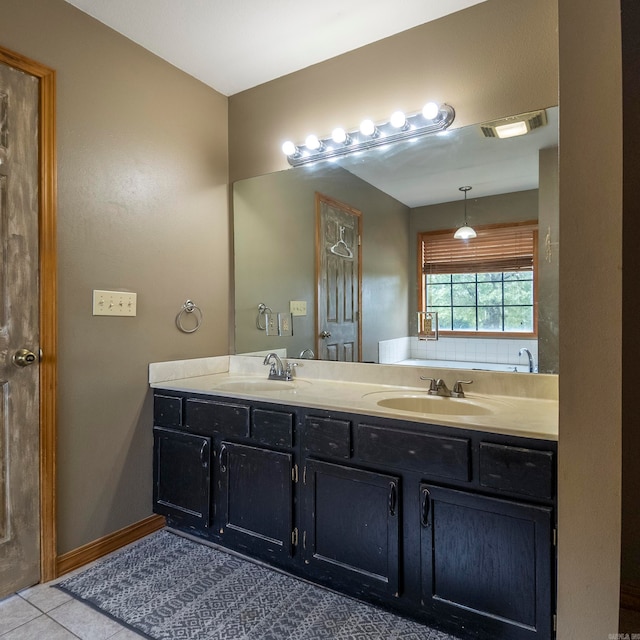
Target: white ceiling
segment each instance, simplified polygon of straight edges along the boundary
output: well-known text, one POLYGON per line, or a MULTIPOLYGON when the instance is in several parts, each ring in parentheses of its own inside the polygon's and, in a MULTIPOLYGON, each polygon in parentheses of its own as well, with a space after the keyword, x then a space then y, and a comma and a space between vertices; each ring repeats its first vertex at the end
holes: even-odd
POLYGON ((227 96, 234 94, 373 42, 479 3, 485 0, 404 0, 397 2, 381 0, 65 0, 71 4, 182 70, 227 96))

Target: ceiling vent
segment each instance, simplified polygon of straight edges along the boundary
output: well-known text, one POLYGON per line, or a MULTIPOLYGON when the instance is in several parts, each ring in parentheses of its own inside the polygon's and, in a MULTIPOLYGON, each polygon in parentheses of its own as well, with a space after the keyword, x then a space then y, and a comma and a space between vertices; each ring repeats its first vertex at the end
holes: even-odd
POLYGON ((479 125, 483 136, 489 138, 507 138, 526 134, 547 124, 547 116, 545 110, 539 110, 486 123, 479 125))

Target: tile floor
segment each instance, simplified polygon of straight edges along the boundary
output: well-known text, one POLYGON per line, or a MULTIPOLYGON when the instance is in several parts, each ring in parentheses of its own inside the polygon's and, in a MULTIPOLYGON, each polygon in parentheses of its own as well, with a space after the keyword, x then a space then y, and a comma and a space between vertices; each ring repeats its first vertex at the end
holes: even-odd
POLYGON ((144 637, 137 634, 52 586, 52 582, 26 589, 0 601, 0 640, 136 640, 144 637))

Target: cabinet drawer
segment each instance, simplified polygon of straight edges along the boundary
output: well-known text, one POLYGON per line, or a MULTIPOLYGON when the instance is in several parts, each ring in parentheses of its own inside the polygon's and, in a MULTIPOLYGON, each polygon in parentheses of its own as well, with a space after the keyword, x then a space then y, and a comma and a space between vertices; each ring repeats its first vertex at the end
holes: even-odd
POLYGON ((154 394, 154 424, 158 426, 167 427, 180 427, 182 424, 182 398, 168 395, 154 394))
POLYGON ((250 410, 248 406, 232 403, 208 401, 189 398, 186 402, 186 410, 185 423, 187 428, 192 431, 205 434, 218 433, 228 436, 239 437, 249 437, 249 422, 250 410))
POLYGON ((359 424, 357 430, 357 454, 362 461, 381 464, 411 471, 416 471, 426 475, 468 482, 470 478, 470 439, 418 433, 363 424, 359 424))
POLYGON ((262 444, 288 448, 293 446, 293 427, 294 417, 293 413, 260 409, 254 409, 252 420, 252 439, 262 444))
POLYGON ((554 497, 555 457, 554 452, 536 450, 485 442, 481 442, 480 447, 480 456, 479 473, 480 485, 487 488, 504 490, 528 496, 550 500, 554 497))
POLYGON ((351 422, 348 421, 319 417, 310 416, 305 419, 305 425, 303 441, 306 450, 317 454, 336 458, 347 459, 351 458, 351 422))

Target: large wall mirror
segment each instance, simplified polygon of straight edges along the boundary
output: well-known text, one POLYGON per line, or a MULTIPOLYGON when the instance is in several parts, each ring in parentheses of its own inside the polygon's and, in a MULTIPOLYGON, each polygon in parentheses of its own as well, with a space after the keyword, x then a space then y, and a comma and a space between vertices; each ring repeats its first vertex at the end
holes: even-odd
MULTIPOLYGON (((361 212, 361 293, 358 311, 362 334, 358 360, 378 363, 421 363, 435 359, 446 366, 464 366, 528 370, 528 354, 520 354, 527 347, 539 372, 558 373, 558 210, 557 173, 558 107, 541 107, 548 123, 522 136, 505 139, 486 137, 479 125, 460 128, 324 162, 239 181, 233 187, 235 279, 235 352, 244 353, 285 350, 288 357, 297 357, 306 350, 318 351, 316 260, 316 205, 317 193, 361 212), (467 203, 468 223, 480 226, 538 220, 537 300, 538 336, 441 336, 437 341, 417 339, 418 286, 417 233, 461 226, 464 214, 461 186, 472 186, 467 203), (277 313, 289 313, 291 302, 301 303, 292 319, 293 335, 277 335, 277 313), (272 311, 270 332, 265 330, 265 317, 258 312, 261 304, 272 311)), ((340 225, 336 224, 336 237, 339 241, 340 225)))

